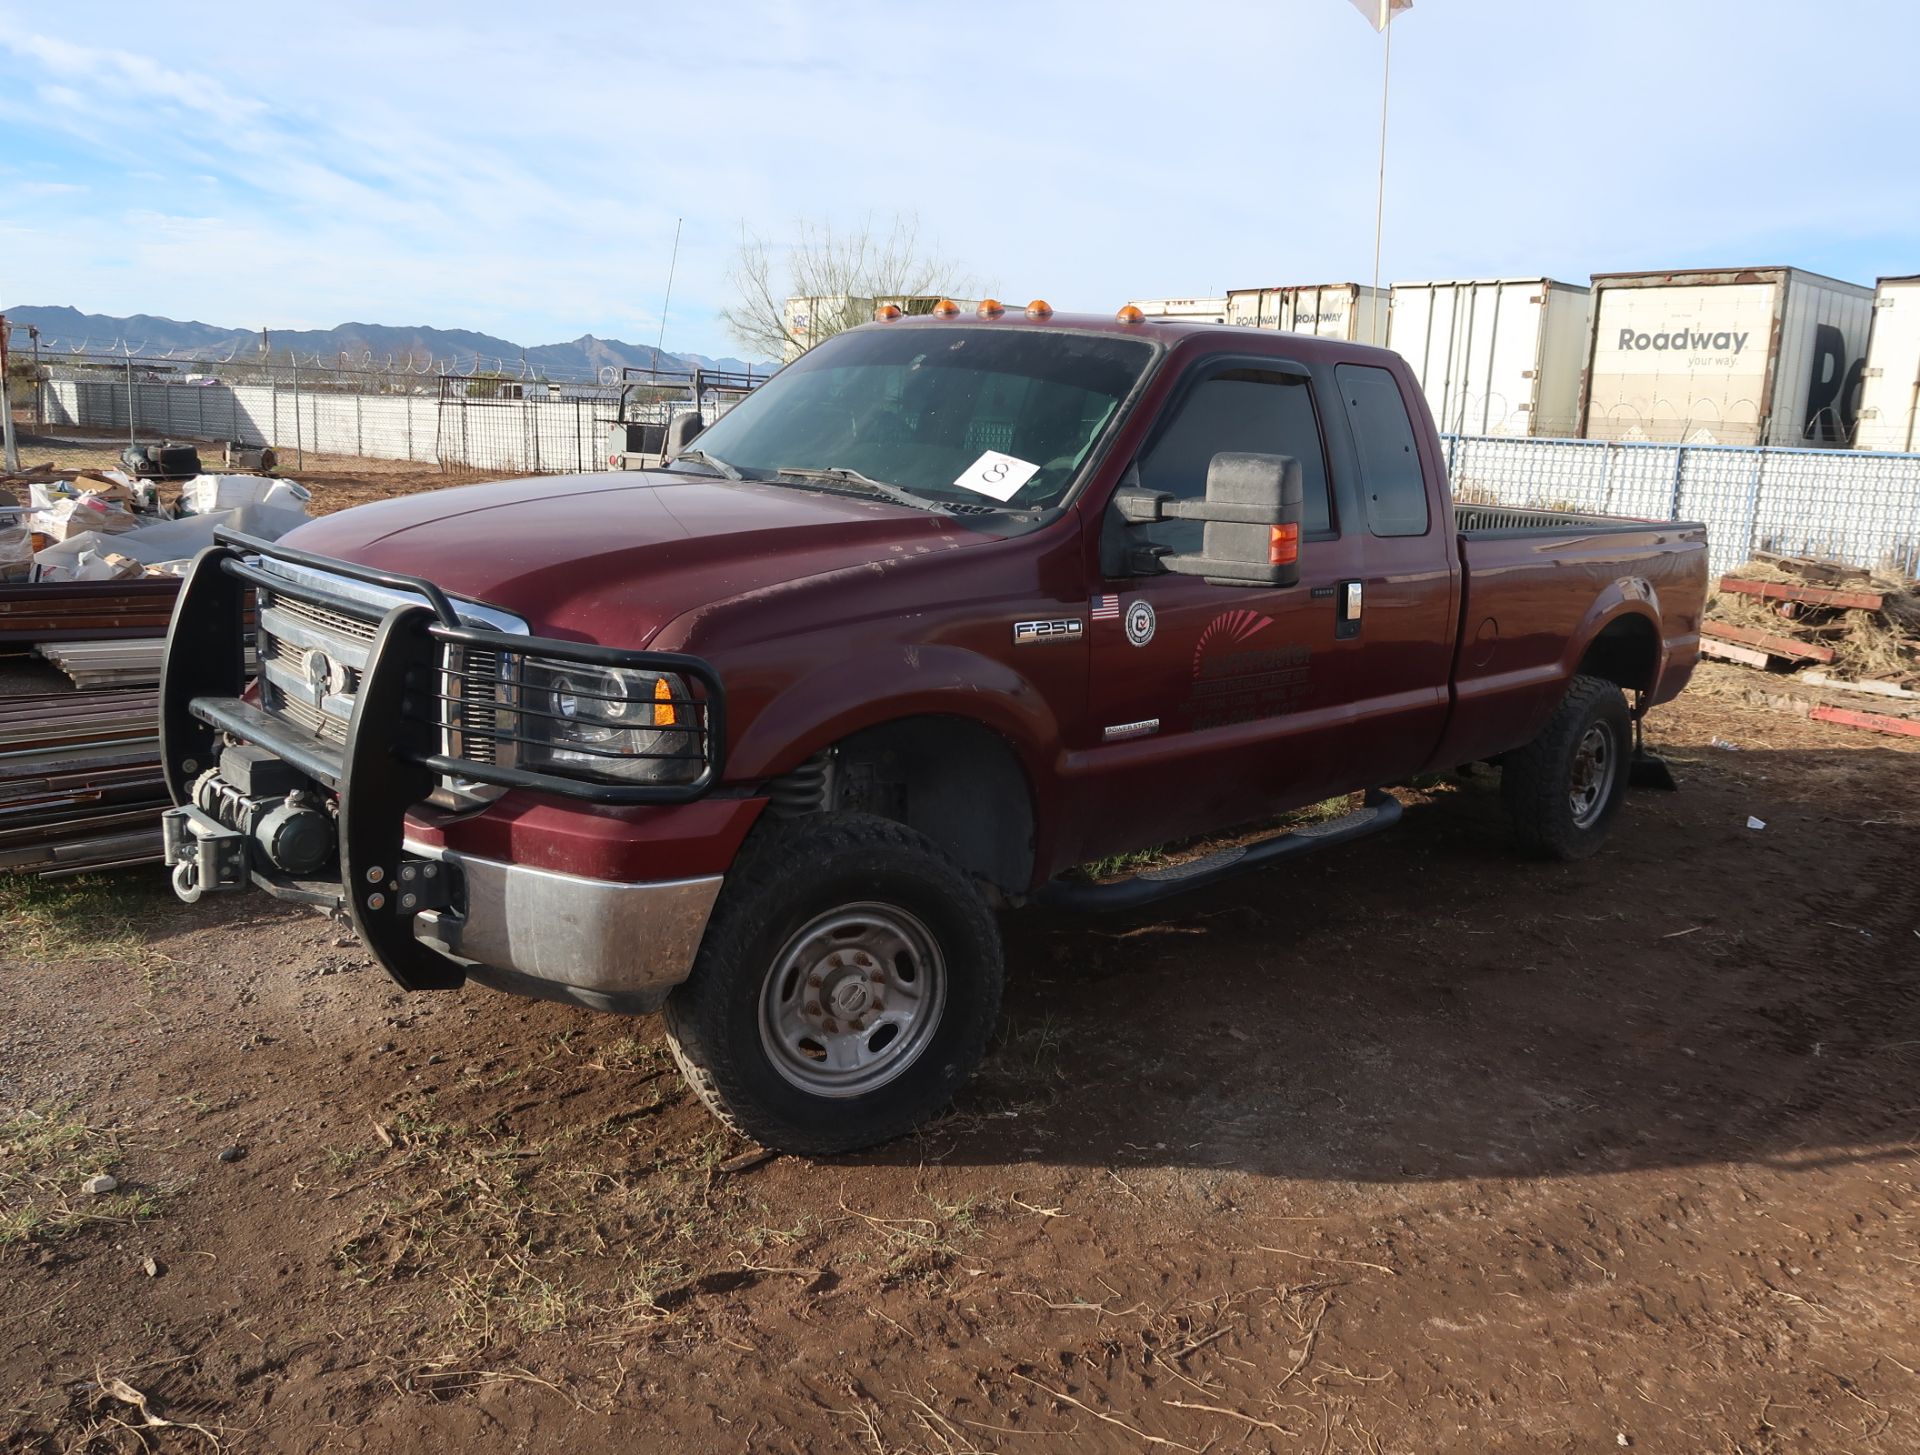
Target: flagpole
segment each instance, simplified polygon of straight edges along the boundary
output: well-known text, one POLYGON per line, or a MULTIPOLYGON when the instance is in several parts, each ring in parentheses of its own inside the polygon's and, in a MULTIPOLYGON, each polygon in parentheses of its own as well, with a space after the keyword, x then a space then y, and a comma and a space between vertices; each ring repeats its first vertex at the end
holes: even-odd
POLYGON ((1376 298, 1370 342, 1378 344, 1380 310, 1377 305, 1377 295, 1380 283, 1380 266, 1384 197, 1384 183, 1387 149, 1388 123, 1388 101, 1390 78, 1392 7, 1390 0, 1384 7, 1386 11, 1381 116, 1374 247, 1373 282, 1376 298))

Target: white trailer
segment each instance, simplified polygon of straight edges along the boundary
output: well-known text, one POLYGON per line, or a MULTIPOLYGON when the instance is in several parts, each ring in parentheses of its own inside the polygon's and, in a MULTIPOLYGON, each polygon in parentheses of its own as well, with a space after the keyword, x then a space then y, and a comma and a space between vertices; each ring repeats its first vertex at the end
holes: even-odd
POLYGON ((1594 275, 1593 322, 1581 412, 1583 433, 1587 438, 1743 445, 1844 446, 1850 443, 1874 297, 1872 289, 1792 268, 1764 268, 1594 275))
POLYGON ((1590 290, 1584 286, 1539 277, 1400 283, 1393 284, 1386 343, 1410 363, 1442 432, 1483 435, 1570 437, 1579 429, 1580 377, 1585 362, 1589 322, 1590 290))
POLYGON ((1856 446, 1865 449, 1912 452, 1920 449, 1920 275, 1879 278, 1861 392, 1856 446))
POLYGON ((1236 289, 1227 294, 1229 323, 1363 343, 1386 344, 1387 291, 1353 283, 1236 289))
POLYGON ((1228 319, 1228 300, 1224 297, 1203 298, 1171 298, 1131 300, 1131 305, 1139 308, 1146 317, 1197 323, 1224 324, 1228 319))

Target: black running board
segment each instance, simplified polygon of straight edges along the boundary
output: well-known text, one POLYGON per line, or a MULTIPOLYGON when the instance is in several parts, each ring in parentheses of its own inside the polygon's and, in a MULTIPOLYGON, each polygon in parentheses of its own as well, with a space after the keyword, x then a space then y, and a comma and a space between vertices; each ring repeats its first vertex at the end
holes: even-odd
POLYGON ((1382 790, 1369 790, 1361 807, 1337 819, 1285 831, 1265 839, 1224 849, 1194 860, 1147 870, 1122 880, 1102 883, 1061 878, 1052 880, 1035 893, 1033 902, 1051 908, 1079 911, 1114 911, 1141 907, 1283 859, 1311 854, 1383 831, 1401 820, 1401 801, 1382 790))

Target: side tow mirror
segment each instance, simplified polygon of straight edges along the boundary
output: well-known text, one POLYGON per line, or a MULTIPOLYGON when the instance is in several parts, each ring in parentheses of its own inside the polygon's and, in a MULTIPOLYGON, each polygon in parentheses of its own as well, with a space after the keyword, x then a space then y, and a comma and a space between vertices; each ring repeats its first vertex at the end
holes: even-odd
POLYGON ((1134 490, 1121 491, 1114 500, 1123 520, 1131 524, 1173 519, 1199 520, 1205 523, 1201 554, 1160 556, 1160 565, 1167 571, 1201 576, 1213 584, 1291 586, 1299 580, 1300 529, 1303 511, 1303 476, 1298 460, 1291 456, 1251 453, 1219 453, 1209 463, 1204 500, 1183 502, 1164 494, 1134 490))

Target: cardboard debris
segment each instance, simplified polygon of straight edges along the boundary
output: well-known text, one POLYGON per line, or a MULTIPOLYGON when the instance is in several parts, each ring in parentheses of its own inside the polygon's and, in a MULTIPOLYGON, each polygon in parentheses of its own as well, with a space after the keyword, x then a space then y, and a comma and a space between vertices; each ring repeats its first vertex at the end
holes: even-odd
POLYGON ((59 544, 83 533, 117 534, 136 530, 141 523, 127 502, 89 493, 58 500, 46 507, 32 511, 28 518, 30 529, 59 544))

